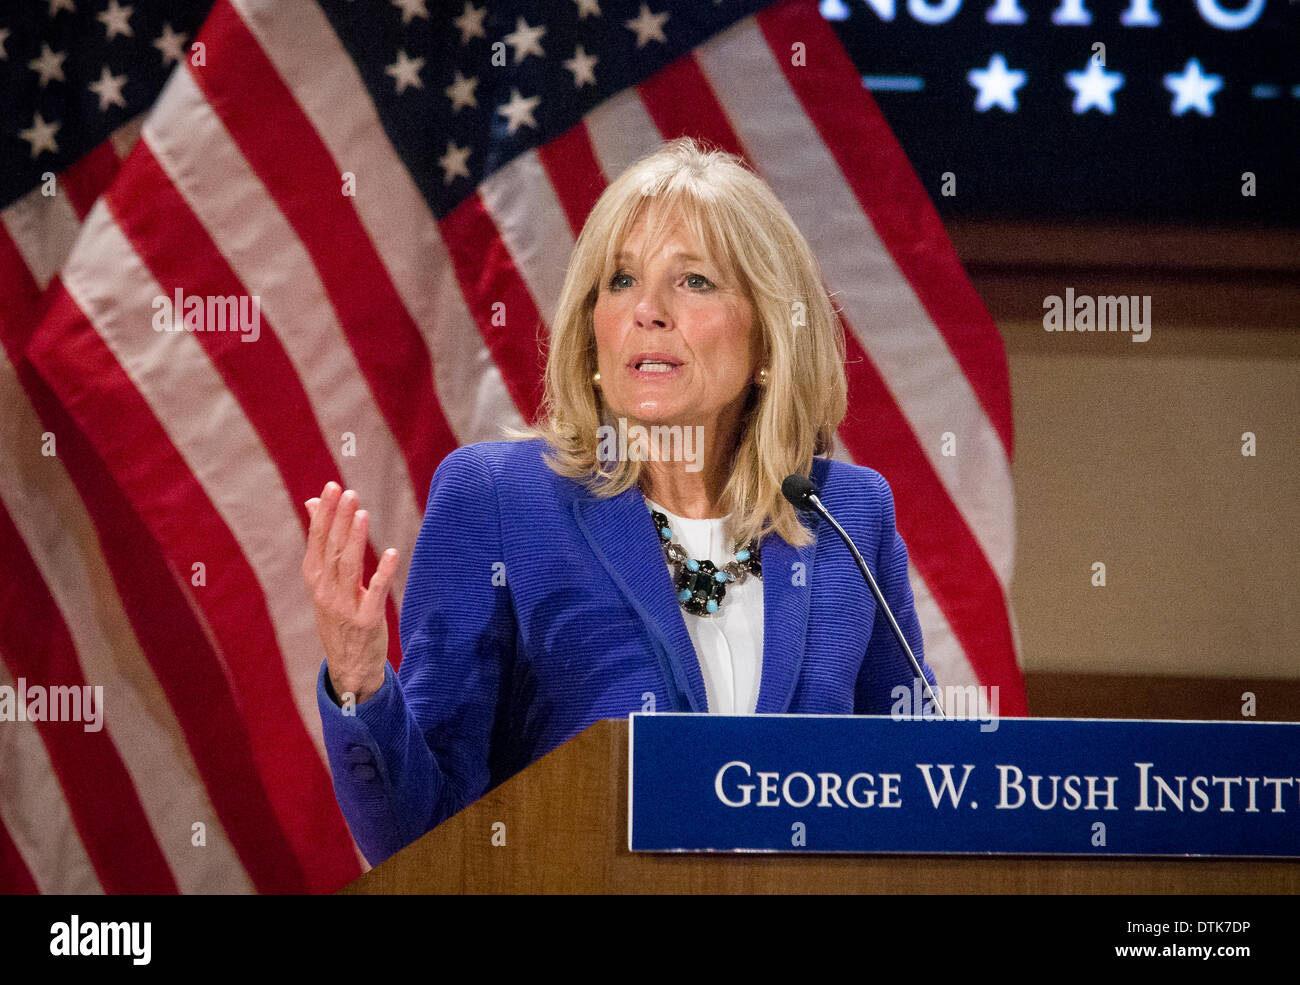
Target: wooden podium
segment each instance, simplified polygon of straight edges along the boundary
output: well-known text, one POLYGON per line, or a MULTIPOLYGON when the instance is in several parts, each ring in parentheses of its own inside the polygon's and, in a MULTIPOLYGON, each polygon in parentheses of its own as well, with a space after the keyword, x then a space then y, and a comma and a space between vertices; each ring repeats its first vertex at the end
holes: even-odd
POLYGON ((627 848, 628 721, 600 721, 341 890, 345 894, 450 893, 1043 893, 1300 893, 1300 862, 1267 860, 936 855, 894 856, 729 853, 633 854, 627 848))

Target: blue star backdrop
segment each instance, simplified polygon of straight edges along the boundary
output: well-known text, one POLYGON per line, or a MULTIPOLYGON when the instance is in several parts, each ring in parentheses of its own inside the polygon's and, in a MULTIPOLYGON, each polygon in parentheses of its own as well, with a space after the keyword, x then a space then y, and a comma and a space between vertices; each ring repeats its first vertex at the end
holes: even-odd
POLYGON ((821 12, 831 21, 944 216, 1204 222, 1246 226, 1300 226, 1300 2, 1284 0, 822 0, 821 12), (1255 196, 1242 195, 1244 171, 1255 175, 1255 196), (956 195, 942 195, 944 171, 954 174, 956 195))
MULTIPOLYGON (((1300 227, 1300 3, 1295 0, 819 0, 822 13, 833 24, 944 217, 1105 218, 1300 227), (1244 172, 1255 175, 1255 196, 1242 196, 1244 172), (943 195, 944 173, 954 174, 956 195, 943 195)), ((505 4, 472 4, 482 15, 469 17, 463 0, 322 0, 323 7, 360 63, 395 143, 405 152, 438 214, 446 214, 481 175, 536 142, 538 114, 555 118, 555 101, 538 107, 535 93, 550 85, 572 88, 585 60, 600 59, 602 82, 620 87, 682 53, 682 44, 637 46, 642 34, 653 33, 655 17, 642 14, 640 28, 598 33, 577 0, 521 0, 534 25, 544 7, 551 33, 544 41, 521 29, 505 4), (503 133, 489 158, 469 154, 468 110, 476 103, 510 106, 510 117, 490 117, 503 133), (505 43, 508 68, 461 64, 460 41, 477 30, 505 43), (535 48, 578 51, 585 58, 543 58, 535 48)), ((0 207, 37 185, 46 171, 60 171, 150 105, 211 5, 211 0, 25 0, 0 6, 0 207)), ((726 24, 764 5, 764 0, 702 0, 688 15, 702 24, 726 24)), ((606 92, 584 85, 560 112, 575 121, 606 92)), ((610 12, 632 18, 640 3, 604 0, 610 12)))

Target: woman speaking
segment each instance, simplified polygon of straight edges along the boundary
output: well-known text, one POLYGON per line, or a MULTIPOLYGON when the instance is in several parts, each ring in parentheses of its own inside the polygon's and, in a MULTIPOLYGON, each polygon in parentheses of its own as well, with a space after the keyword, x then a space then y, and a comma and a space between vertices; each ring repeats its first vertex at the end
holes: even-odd
POLYGON ((846 408, 843 334, 809 246, 771 190, 736 158, 679 138, 633 165, 602 193, 576 242, 553 323, 540 422, 511 440, 463 446, 446 457, 435 473, 410 568, 400 620, 402 669, 388 665, 385 602, 397 563, 397 551, 385 550, 368 585, 361 581, 368 520, 354 493, 331 483, 307 505, 312 518, 302 572, 313 594, 325 656, 317 698, 337 797, 356 841, 372 864, 387 857, 593 722, 642 710, 747 713, 889 714, 893 687, 911 684, 913 673, 846 548, 832 532, 807 528, 780 491, 787 474, 808 475, 863 554, 915 654, 922 644, 889 487, 879 473, 827 459, 846 408))

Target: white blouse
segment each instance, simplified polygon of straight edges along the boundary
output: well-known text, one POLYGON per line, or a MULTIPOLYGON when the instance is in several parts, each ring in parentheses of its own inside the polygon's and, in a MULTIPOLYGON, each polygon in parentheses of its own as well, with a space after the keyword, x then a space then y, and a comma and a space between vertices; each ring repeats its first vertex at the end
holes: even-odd
MULTIPOLYGON (((709 712, 723 714, 755 714, 761 677, 763 638, 763 588, 761 579, 751 576, 742 584, 730 584, 717 612, 704 617, 681 611, 699 661, 706 691, 709 712)), ((667 516, 675 542, 682 546, 689 557, 701 560, 710 559, 720 568, 735 557, 725 534, 725 518, 684 519, 647 499, 650 508, 667 516)))

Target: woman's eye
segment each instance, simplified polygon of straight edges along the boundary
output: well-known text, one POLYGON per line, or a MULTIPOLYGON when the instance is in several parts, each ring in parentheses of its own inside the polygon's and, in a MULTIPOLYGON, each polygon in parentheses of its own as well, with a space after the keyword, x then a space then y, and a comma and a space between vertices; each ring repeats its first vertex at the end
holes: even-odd
MULTIPOLYGON (((694 290, 711 290, 714 286, 706 276, 696 273, 685 274, 684 280, 688 287, 694 290)), ((633 280, 632 275, 622 271, 618 271, 610 279, 607 286, 611 289, 618 290, 630 286, 630 282, 633 280)))

